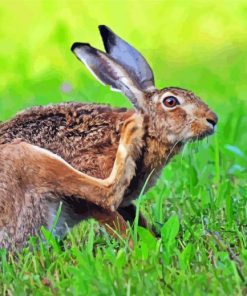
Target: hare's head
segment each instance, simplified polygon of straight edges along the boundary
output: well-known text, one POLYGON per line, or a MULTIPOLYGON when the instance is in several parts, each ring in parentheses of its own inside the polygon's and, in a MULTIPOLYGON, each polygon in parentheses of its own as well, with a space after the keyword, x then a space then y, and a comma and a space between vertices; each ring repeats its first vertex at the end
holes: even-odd
POLYGON ((71 49, 75 54, 88 68, 94 75, 98 79, 104 84, 110 85, 112 89, 122 92, 131 101, 137 112, 141 112, 147 119, 150 132, 162 141, 172 143, 184 143, 190 140, 201 139, 208 135, 212 134, 217 121, 217 116, 195 95, 191 92, 180 88, 172 87, 157 90, 154 85, 154 78, 152 70, 142 55, 135 49, 105 26, 99 26, 106 53, 92 47, 86 43, 74 43, 71 49))

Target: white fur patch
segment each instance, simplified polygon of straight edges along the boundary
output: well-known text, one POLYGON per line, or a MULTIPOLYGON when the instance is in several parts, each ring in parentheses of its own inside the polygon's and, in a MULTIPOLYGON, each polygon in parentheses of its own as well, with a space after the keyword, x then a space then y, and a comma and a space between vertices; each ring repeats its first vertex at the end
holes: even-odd
POLYGON ((145 91, 150 92, 152 92, 156 90, 155 86, 152 85, 148 87, 145 89, 145 91))
POLYGON ((154 94, 156 95, 152 96, 152 99, 154 103, 158 103, 160 99, 160 96, 158 94, 154 94))
POLYGON ((120 143, 119 147, 118 148, 118 152, 120 152, 122 158, 126 158, 127 154, 127 150, 125 146, 124 145, 120 143))
POLYGON ((192 115, 193 115, 196 108, 197 107, 193 104, 188 104, 182 107, 183 109, 184 110, 185 110, 187 114, 192 115))
POLYGON ((171 135, 167 135, 167 140, 168 138, 169 143, 174 143, 178 140, 178 136, 175 134, 169 134, 171 135))

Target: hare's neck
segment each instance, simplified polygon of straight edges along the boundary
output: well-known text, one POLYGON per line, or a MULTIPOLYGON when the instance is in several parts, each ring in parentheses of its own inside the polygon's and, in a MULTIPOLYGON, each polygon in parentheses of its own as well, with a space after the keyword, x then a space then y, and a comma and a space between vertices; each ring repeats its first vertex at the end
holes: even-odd
POLYGON ((182 143, 178 143, 172 144, 167 142, 163 142, 156 138, 151 136, 147 135, 146 140, 146 146, 147 148, 144 153, 144 166, 146 170, 147 171, 155 169, 161 169, 161 168, 166 166, 173 156, 174 156, 179 153, 182 147, 182 143))
POLYGON ((143 165, 146 172, 150 172, 154 169, 157 171, 164 167, 168 164, 172 157, 179 153, 184 144, 180 142, 174 143, 169 141, 165 138, 161 139, 158 135, 161 135, 163 131, 162 132, 163 127, 156 123, 156 121, 150 120, 150 117, 146 116, 148 117, 144 117, 144 122, 146 125, 145 142, 145 149, 143 155, 143 165))

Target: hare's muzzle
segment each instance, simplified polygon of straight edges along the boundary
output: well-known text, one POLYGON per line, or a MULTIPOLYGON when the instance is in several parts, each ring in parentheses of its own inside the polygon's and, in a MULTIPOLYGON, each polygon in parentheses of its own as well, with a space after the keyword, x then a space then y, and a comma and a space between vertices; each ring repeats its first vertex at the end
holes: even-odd
POLYGON ((209 110, 206 115, 206 120, 208 127, 209 125, 211 129, 212 128, 213 131, 218 121, 218 117, 217 116, 213 111, 209 110))
POLYGON ((218 117, 217 116, 214 112, 210 111, 208 111, 208 113, 206 115, 206 119, 208 123, 212 125, 213 129, 215 127, 218 121, 218 117))

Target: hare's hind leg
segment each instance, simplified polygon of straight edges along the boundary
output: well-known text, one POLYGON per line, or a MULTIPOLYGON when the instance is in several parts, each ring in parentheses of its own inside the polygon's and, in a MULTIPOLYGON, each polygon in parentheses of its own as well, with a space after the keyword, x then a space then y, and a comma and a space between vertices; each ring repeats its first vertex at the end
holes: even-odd
POLYGON ((34 191, 29 186, 29 177, 24 174, 26 164, 21 157, 18 160, 18 152, 21 152, 21 147, 17 144, 0 145, 0 164, 1 162, 0 171, 0 248, 8 248, 6 249, 20 248, 24 246, 27 240, 30 235, 35 235, 40 228, 40 226, 46 224, 47 211, 47 207, 41 195, 34 191))
POLYGON ((118 206, 122 201, 125 191, 135 173, 135 160, 139 155, 142 144, 143 129, 142 124, 142 117, 139 115, 133 115, 124 122, 121 134, 120 141, 112 171, 109 177, 103 180, 89 176, 80 172, 72 167, 62 159, 54 154, 48 151, 35 146, 23 142, 23 149, 26 150, 26 160, 29 174, 33 179, 35 175, 40 177, 31 183, 34 184, 39 191, 53 191, 68 196, 75 195, 108 210, 115 211, 118 206))
POLYGON ((43 214, 43 210, 46 206, 45 202, 47 194, 56 193, 54 196, 76 196, 91 202, 109 211, 114 211, 121 202, 125 191, 135 173, 135 161, 141 147, 143 134, 142 125, 142 118, 138 116, 133 116, 124 123, 121 134, 120 143, 112 171, 109 177, 104 180, 91 177, 76 170, 61 158, 49 151, 27 143, 18 140, 10 144, 0 145, 0 163, 1 161, 0 173, 0 246, 10 247, 9 239, 17 245, 21 246, 24 242, 28 235, 33 234, 41 225, 45 225, 47 221, 43 214), (35 219, 41 214, 40 219, 35 219), (19 215, 23 212, 25 215, 19 215))
POLYGON ((92 177, 82 173, 76 170, 60 157, 49 151, 24 142, 17 142, 5 145, 5 154, 8 153, 10 155, 4 156, 13 162, 13 166, 18 169, 19 174, 18 179, 23 187, 30 192, 34 192, 42 195, 53 192, 66 196, 70 196, 74 195, 93 203, 108 210, 114 211, 121 202, 125 191, 135 173, 135 160, 138 154, 142 144, 142 138, 143 134, 142 125, 142 119, 140 115, 135 115, 125 121, 122 129, 119 147, 117 151, 116 157, 112 171, 109 177, 103 180, 92 177))

